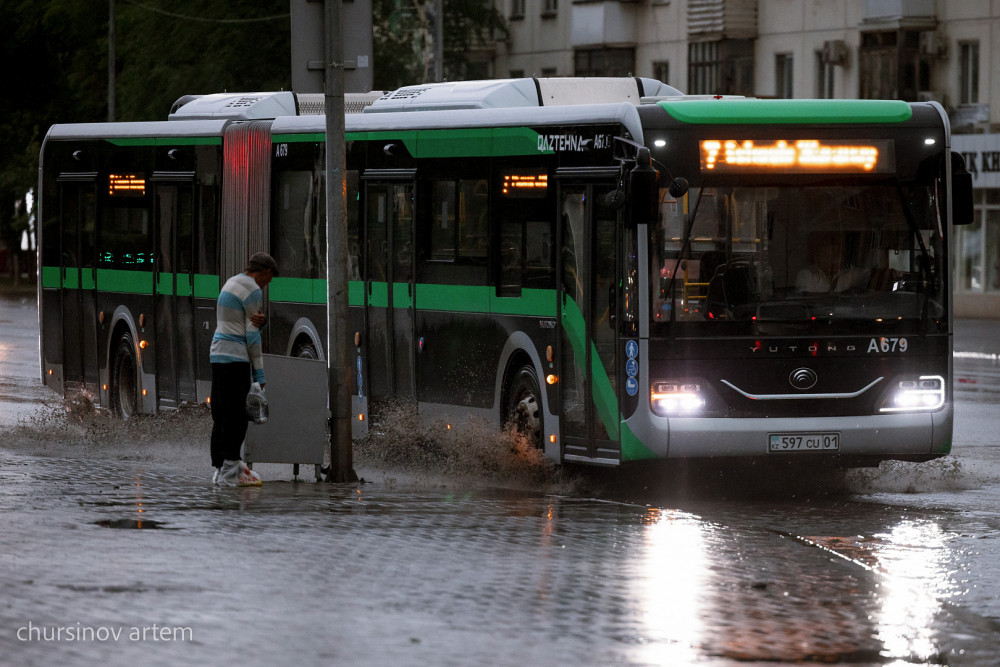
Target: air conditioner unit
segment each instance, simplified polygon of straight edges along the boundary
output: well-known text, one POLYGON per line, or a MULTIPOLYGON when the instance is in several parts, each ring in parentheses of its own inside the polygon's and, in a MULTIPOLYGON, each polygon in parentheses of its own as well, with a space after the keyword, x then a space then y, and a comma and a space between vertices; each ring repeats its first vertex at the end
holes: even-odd
POLYGON ((917 96, 917 102, 926 102, 933 101, 942 102, 942 97, 940 91, 918 91, 917 96))
POLYGON ((822 52, 822 60, 824 63, 842 66, 847 64, 849 53, 848 47, 845 41, 841 40, 830 40, 824 42, 822 52))
POLYGON ((948 45, 946 37, 940 32, 936 31, 924 31, 920 33, 919 44, 919 51, 921 55, 932 57, 944 57, 947 53, 947 49, 948 45))

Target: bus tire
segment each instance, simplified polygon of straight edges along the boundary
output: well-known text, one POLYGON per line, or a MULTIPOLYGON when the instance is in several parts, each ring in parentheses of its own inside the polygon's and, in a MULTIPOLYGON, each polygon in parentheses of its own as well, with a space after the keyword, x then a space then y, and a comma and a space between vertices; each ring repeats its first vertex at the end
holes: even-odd
POLYGON ((297 343, 294 348, 292 354, 293 357, 318 360, 319 356, 316 347, 312 342, 307 340, 308 341, 297 343))
POLYGON ((123 420, 127 420, 139 412, 139 406, 136 357, 135 348, 130 332, 125 332, 120 337, 114 353, 110 386, 110 402, 113 413, 123 420))
POLYGON ((541 397, 537 375, 533 367, 529 365, 520 367, 512 376, 509 390, 507 391, 504 409, 504 422, 523 434, 538 448, 542 447, 542 433, 543 419, 541 397))

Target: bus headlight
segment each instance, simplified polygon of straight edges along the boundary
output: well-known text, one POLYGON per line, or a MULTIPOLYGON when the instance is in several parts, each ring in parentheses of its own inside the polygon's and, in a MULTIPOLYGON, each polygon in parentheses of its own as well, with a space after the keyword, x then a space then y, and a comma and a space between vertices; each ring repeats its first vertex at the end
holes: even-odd
POLYGON ((651 406, 654 413, 664 416, 674 416, 693 415, 702 411, 706 404, 705 397, 700 384, 675 382, 668 381, 654 383, 651 388, 651 406))
POLYGON ((932 411, 938 410, 944 405, 945 397, 945 382, 943 377, 935 375, 920 376, 915 379, 902 379, 897 382, 895 387, 888 393, 879 409, 880 412, 909 412, 932 411))

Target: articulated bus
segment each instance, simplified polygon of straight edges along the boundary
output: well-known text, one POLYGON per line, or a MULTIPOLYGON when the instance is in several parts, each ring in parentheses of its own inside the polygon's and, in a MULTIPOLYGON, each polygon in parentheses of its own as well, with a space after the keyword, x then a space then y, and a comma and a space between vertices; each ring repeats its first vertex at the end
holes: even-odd
MULTIPOLYGON (((629 79, 525 79, 429 84, 389 92, 345 120, 350 326, 356 437, 388 399, 410 401, 423 416, 517 424, 553 460, 615 465, 648 459, 742 457, 865 465, 887 459, 928 460, 949 453, 952 435, 950 228, 971 219, 971 180, 951 148, 947 115, 933 102, 759 99, 687 96, 655 80, 629 79)), ((85 391, 100 406, 126 417, 206 401, 210 392, 209 347, 220 285, 255 251, 270 251, 282 269, 265 294, 269 322, 263 333, 266 353, 326 359, 325 121, 305 112, 304 97, 285 92, 181 98, 163 122, 56 125, 49 130, 41 153, 39 290, 42 378, 64 392, 85 391)))

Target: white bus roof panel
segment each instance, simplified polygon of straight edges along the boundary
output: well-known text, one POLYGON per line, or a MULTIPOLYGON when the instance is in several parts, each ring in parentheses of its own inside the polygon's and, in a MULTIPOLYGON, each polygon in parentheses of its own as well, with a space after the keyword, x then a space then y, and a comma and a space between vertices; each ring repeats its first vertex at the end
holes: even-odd
POLYGON ((103 139, 107 138, 182 137, 209 136, 221 137, 224 127, 230 122, 226 120, 213 120, 179 123, 164 121, 59 124, 51 126, 47 134, 47 139, 103 139))
POLYGON ((384 95, 364 110, 365 114, 406 111, 515 108, 629 102, 637 105, 644 96, 681 96, 680 91, 654 79, 629 77, 534 78, 434 83, 404 87, 384 95))
POLYGON ((244 93, 223 93, 198 96, 179 107, 167 117, 171 120, 189 120, 219 118, 238 120, 266 119, 297 114, 295 95, 289 91, 276 92, 244 93))
MULTIPOLYGON (((345 116, 345 127, 348 132, 400 131, 424 129, 443 129, 497 127, 576 125, 613 123, 623 125, 635 141, 641 142, 643 134, 636 106, 629 103, 622 102, 615 104, 604 104, 571 106, 433 111, 416 111, 404 114, 353 114, 345 116)), ((325 120, 323 116, 278 117, 272 125, 272 134, 325 133, 325 120)))

